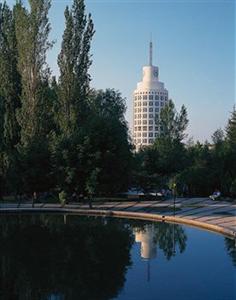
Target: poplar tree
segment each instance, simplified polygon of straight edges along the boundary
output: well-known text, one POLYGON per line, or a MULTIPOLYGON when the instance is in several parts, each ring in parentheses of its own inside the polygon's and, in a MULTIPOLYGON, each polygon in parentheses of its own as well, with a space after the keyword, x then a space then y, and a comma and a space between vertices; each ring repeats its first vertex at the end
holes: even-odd
POLYGON ((29 0, 29 10, 24 7, 21 1, 17 1, 14 9, 15 19, 15 25, 18 54, 18 70, 20 74, 22 86, 21 101, 21 106, 18 112, 17 119, 21 128, 21 139, 19 147, 21 158, 21 176, 24 181, 23 187, 26 192, 40 191, 44 191, 48 189, 50 185, 50 160, 49 141, 48 137, 51 129, 48 121, 51 116, 51 110, 52 106, 50 98, 48 94, 50 73, 46 60, 47 51, 52 47, 52 43, 48 38, 50 31, 50 24, 48 18, 48 14, 51 4, 51 0, 29 0))
POLYGON ((58 57, 58 63, 60 71, 59 84, 59 96, 60 110, 58 114, 59 125, 62 133, 72 132, 74 130, 78 130, 79 126, 82 126, 88 113, 88 105, 87 100, 88 100, 90 76, 88 72, 90 66, 92 62, 90 53, 91 41, 94 34, 94 28, 90 13, 87 17, 85 13, 85 6, 83 0, 74 0, 71 10, 66 6, 65 17, 66 26, 64 31, 61 51, 58 57))
POLYGON ((0 115, 0 130, 1 140, 0 138, 1 163, 2 177, 4 174, 6 183, 10 183, 10 189, 15 190, 17 185, 16 180, 17 176, 16 172, 17 164, 17 150, 16 146, 19 141, 19 126, 16 119, 16 111, 20 104, 20 98, 19 100, 21 89, 20 76, 17 69, 17 61, 18 57, 15 30, 15 20, 12 12, 5 2, 0 5, 0 115))
POLYGON ((82 191, 85 189, 86 179, 90 176, 87 172, 87 167, 90 162, 90 158, 94 156, 87 133, 88 119, 90 115, 89 108, 89 97, 90 89, 89 85, 90 81, 89 68, 92 62, 90 52, 91 41, 94 34, 94 28, 92 19, 90 14, 86 16, 85 9, 85 5, 83 0, 74 0, 71 8, 66 7, 65 14, 65 28, 63 36, 61 50, 58 59, 58 63, 60 71, 58 86, 58 98, 56 119, 58 120, 58 131, 55 139, 53 152, 54 164, 54 170, 57 177, 58 186, 67 191, 71 191, 75 189, 82 191))
POLYGON ((50 24, 48 18, 48 12, 51 5, 51 0, 29 0, 30 11, 24 8, 20 0, 15 7, 17 44, 19 60, 18 61, 18 69, 21 76, 22 85, 21 106, 18 116, 18 121, 21 127, 21 141, 23 145, 27 145, 34 138, 43 136, 48 132, 44 122, 47 114, 48 107, 47 98, 44 93, 44 86, 47 82, 50 74, 48 66, 46 62, 46 55, 48 50, 52 47, 52 43, 47 39, 50 31, 50 24))

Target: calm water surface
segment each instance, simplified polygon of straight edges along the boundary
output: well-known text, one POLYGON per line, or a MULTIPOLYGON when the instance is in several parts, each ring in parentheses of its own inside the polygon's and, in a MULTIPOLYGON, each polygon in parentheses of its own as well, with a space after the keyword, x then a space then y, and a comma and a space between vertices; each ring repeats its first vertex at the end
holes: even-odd
POLYGON ((104 299, 137 300, 175 299, 188 300, 236 300, 236 245, 234 241, 219 235, 178 225, 108 218, 83 217, 72 215, 0 215, 0 300, 97 300, 104 299))

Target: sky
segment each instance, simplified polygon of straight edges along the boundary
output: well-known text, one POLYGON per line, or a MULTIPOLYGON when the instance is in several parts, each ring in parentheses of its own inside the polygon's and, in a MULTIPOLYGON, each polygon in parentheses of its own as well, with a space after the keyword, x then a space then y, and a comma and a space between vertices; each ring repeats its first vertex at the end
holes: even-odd
MULTIPOLYGON (((92 44, 91 52, 93 57, 93 63, 90 70, 92 78, 91 86, 98 89, 113 88, 120 91, 126 99, 127 107, 126 119, 132 127, 132 94, 138 81, 142 80, 142 67, 148 63, 148 49, 151 33, 153 44, 153 64, 159 66, 160 78, 169 92, 169 96, 175 104, 178 111, 183 103, 187 108, 189 120, 188 137, 203 142, 210 137, 218 127, 224 129, 231 112, 235 103, 235 2, 231 0, 212 1, 208 0, 170 0, 161 1, 155 0, 86 0, 86 10, 92 14, 96 32, 92 44)), ((48 62, 54 74, 58 75, 57 56, 60 50, 61 40, 64 28, 64 10, 67 5, 71 5, 72 1, 68 0, 52 0, 52 6, 50 12, 50 20, 52 27, 50 38, 56 41, 55 45, 48 55, 48 62)), ((12 4, 14 0, 8 0, 7 3, 12 4)))

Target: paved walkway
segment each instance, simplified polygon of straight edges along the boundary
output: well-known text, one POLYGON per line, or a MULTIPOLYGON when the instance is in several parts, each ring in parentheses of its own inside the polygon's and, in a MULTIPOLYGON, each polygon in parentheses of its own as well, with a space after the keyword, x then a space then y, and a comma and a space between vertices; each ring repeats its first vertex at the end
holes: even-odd
POLYGON ((35 204, 33 208, 31 203, 23 203, 20 205, 9 203, 0 203, 0 212, 4 213, 11 212, 56 212, 67 213, 88 214, 113 216, 130 218, 134 218, 165 221, 170 222, 177 222, 203 228, 209 230, 214 231, 236 238, 236 202, 214 201, 208 198, 177 198, 174 207, 173 199, 168 200, 150 201, 141 201, 103 202, 93 202, 93 210, 89 209, 88 204, 78 203, 71 203, 62 208, 59 204, 39 203, 35 204))

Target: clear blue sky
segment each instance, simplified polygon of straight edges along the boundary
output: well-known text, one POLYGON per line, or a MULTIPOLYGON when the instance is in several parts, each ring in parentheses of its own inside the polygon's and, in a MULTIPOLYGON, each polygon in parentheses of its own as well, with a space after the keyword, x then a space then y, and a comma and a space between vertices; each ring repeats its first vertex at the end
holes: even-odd
MULTIPOLYGON (((220 1, 202 0, 171 1, 143 0, 130 1, 126 0, 86 0, 87 11, 92 13, 96 31, 92 45, 93 63, 91 68, 92 86, 96 88, 114 88, 121 91, 122 95, 127 98, 127 119, 131 125, 132 115, 132 92, 135 88, 137 82, 141 80, 142 72, 142 66, 148 62, 148 44, 151 31, 154 47, 154 65, 158 65, 160 70, 160 80, 164 82, 171 98, 173 99, 178 110, 183 103, 187 108, 190 121, 188 132, 195 140, 203 141, 209 138, 218 127, 224 128, 231 111, 235 102, 235 2, 224 0, 220 1)), ((54 74, 58 74, 57 65, 57 58, 60 48, 61 38, 64 28, 64 18, 63 13, 66 5, 70 5, 73 1, 67 0, 53 0, 50 15, 52 26, 51 38, 57 41, 47 58, 54 74)), ((8 0, 8 3, 15 2, 8 0)))

